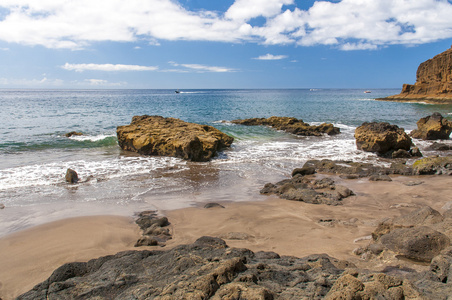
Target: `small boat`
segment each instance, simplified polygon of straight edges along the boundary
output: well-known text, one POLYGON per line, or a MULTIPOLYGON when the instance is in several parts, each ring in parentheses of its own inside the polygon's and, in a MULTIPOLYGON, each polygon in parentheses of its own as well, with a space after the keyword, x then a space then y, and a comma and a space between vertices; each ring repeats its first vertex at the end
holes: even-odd
POLYGON ((175 90, 175 93, 179 94, 181 92, 179 90, 175 90))
POLYGON ((365 91, 363 92, 365 93, 371 93, 371 91, 367 90, 365 91))

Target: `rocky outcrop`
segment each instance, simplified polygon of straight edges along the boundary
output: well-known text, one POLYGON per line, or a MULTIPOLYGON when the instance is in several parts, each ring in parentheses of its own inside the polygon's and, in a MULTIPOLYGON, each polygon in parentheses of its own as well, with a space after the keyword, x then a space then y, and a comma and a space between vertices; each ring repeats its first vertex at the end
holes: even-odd
POLYGON ((275 129, 280 130, 291 133, 296 135, 307 136, 321 136, 325 134, 330 135, 340 134, 340 129, 328 123, 324 123, 318 126, 312 125, 305 123, 300 119, 293 118, 289 117, 276 117, 274 116, 269 118, 254 118, 242 120, 233 120, 232 123, 242 125, 252 126, 259 125, 269 126, 275 129))
POLYGON ((422 101, 436 103, 448 103, 452 102, 452 48, 451 48, 420 64, 417 70, 416 77, 416 81, 414 85, 408 84, 404 84, 400 94, 378 99, 376 100, 405 101, 422 101))
POLYGON ((208 161, 220 151, 232 144, 233 138, 223 133, 212 126, 195 124, 186 122, 173 118, 164 118, 160 116, 149 116, 145 115, 133 117, 131 124, 117 127, 117 132, 118 142, 121 148, 125 150, 137 152, 146 155, 156 155, 178 157, 186 160, 197 161, 208 161))
POLYGON ((382 156, 387 156, 400 149, 407 151, 409 151, 412 145, 411 139, 405 132, 403 128, 400 128, 396 125, 392 125, 385 122, 370 122, 372 123, 365 122, 355 130, 355 136, 357 148, 364 151, 370 152, 374 152, 382 156))
POLYGON ((417 129, 411 131, 410 135, 414 138, 428 140, 449 139, 450 134, 452 131, 452 122, 447 120, 439 113, 433 113, 432 115, 420 119, 417 123, 417 129))
POLYGON ((202 237, 192 244, 179 246, 167 251, 129 251, 84 262, 66 264, 55 270, 49 278, 18 298, 23 300, 28 299, 38 300, 44 299, 192 299, 323 299, 343 271, 336 266, 347 264, 325 255, 312 255, 304 258, 282 257, 272 252, 262 252, 254 253, 250 250, 229 248, 223 240, 210 237, 202 237))
POLYGON ((280 198, 290 200, 314 204, 341 205, 341 200, 354 194, 353 192, 346 187, 341 185, 336 185, 333 180, 329 178, 317 179, 306 177, 297 172, 293 172, 294 176, 290 179, 281 181, 275 184, 267 183, 259 193, 268 195, 273 194, 278 195, 280 198))

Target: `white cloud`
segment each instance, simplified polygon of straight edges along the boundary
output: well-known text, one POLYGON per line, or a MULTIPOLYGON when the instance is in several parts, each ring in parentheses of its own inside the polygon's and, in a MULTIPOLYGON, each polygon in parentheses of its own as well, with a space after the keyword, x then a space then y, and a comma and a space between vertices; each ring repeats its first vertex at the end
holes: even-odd
POLYGON ((74 71, 78 72, 89 71, 154 71, 158 69, 158 67, 152 66, 129 65, 119 64, 91 64, 93 63, 87 64, 72 64, 66 63, 62 68, 66 70, 74 71))
POLYGON ((104 41, 125 42, 148 41, 150 45, 159 45, 160 40, 216 41, 237 43, 250 42, 274 45, 281 44, 294 44, 302 46, 329 45, 345 50, 373 49, 394 44, 414 45, 452 38, 452 2, 445 0, 366 0, 316 1, 307 11, 297 8, 294 0, 237 0, 224 12, 218 12, 202 10, 191 11, 184 8, 175 0, 76 0, 1 0, 0 7, 3 11, 3 17, 0 21, 0 41, 33 46, 38 45, 50 48, 60 48, 76 50, 88 47, 91 43, 104 41), (264 18, 263 25, 253 25, 253 18, 264 18))
POLYGON ((39 79, 31 79, 23 78, 19 79, 15 78, 0 78, 0 86, 3 85, 9 87, 36 87, 40 88, 49 87, 61 87, 64 83, 64 81, 60 79, 48 79, 48 78, 44 76, 43 78, 39 79))
POLYGON ((82 85, 86 83, 91 86, 121 86, 125 84, 120 82, 116 83, 112 83, 107 80, 99 79, 86 79, 85 78, 84 83, 79 83, 82 85))
POLYGON ((288 57, 287 55, 279 55, 265 54, 267 55, 263 55, 252 59, 261 60, 279 60, 284 59, 288 57))
POLYGON ((188 70, 192 70, 198 72, 216 72, 220 73, 229 72, 234 72, 237 70, 230 68, 214 66, 209 66, 198 64, 179 64, 173 61, 168 62, 168 63, 176 67, 182 67, 186 69, 182 69, 176 70, 178 69, 167 70, 165 71, 174 72, 187 72, 188 70))

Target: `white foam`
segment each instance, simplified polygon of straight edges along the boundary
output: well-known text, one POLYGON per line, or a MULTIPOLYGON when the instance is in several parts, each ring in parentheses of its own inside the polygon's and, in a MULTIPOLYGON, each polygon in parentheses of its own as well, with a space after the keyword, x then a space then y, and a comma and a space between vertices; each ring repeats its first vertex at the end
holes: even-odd
POLYGON ((105 134, 100 134, 98 135, 93 136, 87 135, 74 135, 70 137, 69 138, 69 139, 79 141, 90 141, 94 142, 103 140, 110 137, 116 137, 116 135, 112 134, 107 135, 105 134))

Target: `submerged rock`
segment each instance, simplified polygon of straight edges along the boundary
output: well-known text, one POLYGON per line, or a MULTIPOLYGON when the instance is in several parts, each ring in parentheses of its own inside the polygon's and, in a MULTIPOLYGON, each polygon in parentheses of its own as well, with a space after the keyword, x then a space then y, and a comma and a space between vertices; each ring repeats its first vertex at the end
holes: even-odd
POLYGON ((137 152, 146 155, 154 155, 178 157, 186 160, 197 161, 208 161, 220 151, 230 146, 233 142, 233 138, 225 134, 212 126, 195 124, 182 121, 178 119, 144 115, 133 117, 131 124, 117 127, 117 132, 118 142, 121 148, 125 150, 137 152))
POLYGON ((317 126, 313 125, 303 122, 303 120, 289 117, 276 117, 275 116, 268 118, 254 118, 242 120, 233 120, 232 123, 237 124, 250 126, 259 125, 269 126, 275 129, 285 131, 294 134, 304 136, 321 136, 325 134, 332 135, 339 134, 341 130, 337 127, 334 127, 332 124, 326 123, 317 126))
POLYGON ((436 112, 429 116, 420 119, 417 123, 417 129, 411 131, 410 135, 414 138, 427 140, 449 139, 450 134, 452 131, 452 122, 447 120, 443 118, 441 114, 436 112))
POLYGON ((357 148, 367 152, 374 152, 382 156, 391 153, 400 149, 407 151, 409 151, 412 145, 411 139, 405 132, 403 128, 400 128, 396 125, 392 125, 385 122, 373 122, 371 123, 365 122, 355 130, 355 136, 357 148))

